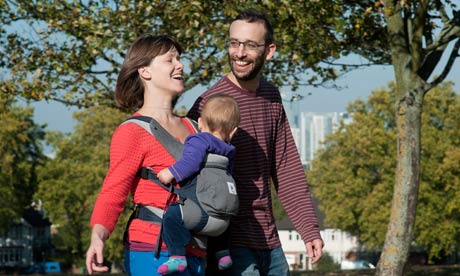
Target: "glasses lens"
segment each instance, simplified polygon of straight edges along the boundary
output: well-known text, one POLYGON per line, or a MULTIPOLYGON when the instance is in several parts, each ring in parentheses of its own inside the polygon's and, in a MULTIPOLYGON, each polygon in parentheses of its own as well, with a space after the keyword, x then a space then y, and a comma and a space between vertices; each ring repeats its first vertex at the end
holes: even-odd
POLYGON ((230 40, 229 42, 229 46, 233 48, 238 48, 240 43, 238 41, 234 40, 230 40))
POLYGON ((254 50, 257 49, 258 45, 256 43, 252 42, 246 42, 245 45, 246 49, 250 50, 254 50))

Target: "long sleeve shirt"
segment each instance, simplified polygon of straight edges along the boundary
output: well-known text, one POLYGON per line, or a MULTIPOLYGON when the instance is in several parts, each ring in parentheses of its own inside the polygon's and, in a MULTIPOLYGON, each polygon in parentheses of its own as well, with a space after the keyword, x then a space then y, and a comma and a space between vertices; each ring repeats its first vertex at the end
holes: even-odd
MULTIPOLYGON (((111 234, 114 229, 121 212, 122 212, 129 194, 131 193, 133 198, 133 203, 154 206, 165 210, 169 194, 166 190, 149 180, 142 179, 138 176, 138 172, 141 167, 151 167, 156 173, 176 162, 173 157, 163 146, 159 141, 148 132, 134 123, 124 123, 115 130, 112 136, 110 151, 110 164, 100 192, 96 200, 90 223, 91 227, 97 224, 102 224, 111 234)), ((128 232, 129 241, 142 244, 144 249, 153 250, 159 231, 159 225, 149 223, 138 219, 134 219, 131 224, 128 232)), ((182 120, 187 127, 190 133, 195 133, 194 129, 188 120, 184 118, 182 120)))
POLYGON ((272 209, 271 189, 270 180, 272 180, 276 191, 285 210, 302 238, 306 242, 321 238, 317 219, 306 179, 283 106, 279 90, 268 82, 261 80, 258 90, 254 93, 240 88, 233 83, 226 76, 198 98, 188 114, 190 118, 197 119, 204 104, 210 96, 223 93, 234 97, 238 104, 240 109, 241 120, 238 131, 231 142, 236 148, 233 176, 236 182, 240 203, 240 210, 237 216, 232 219, 230 227, 231 246, 238 246, 256 249, 273 249, 281 246, 272 209))
POLYGON ((200 171, 204 164, 207 154, 210 153, 221 155, 227 157, 229 160, 229 171, 231 174, 233 160, 235 153, 235 147, 219 139, 207 132, 193 134, 188 136, 184 142, 184 147, 181 159, 179 160, 168 168, 173 175, 176 181, 179 182, 191 176, 200 171))

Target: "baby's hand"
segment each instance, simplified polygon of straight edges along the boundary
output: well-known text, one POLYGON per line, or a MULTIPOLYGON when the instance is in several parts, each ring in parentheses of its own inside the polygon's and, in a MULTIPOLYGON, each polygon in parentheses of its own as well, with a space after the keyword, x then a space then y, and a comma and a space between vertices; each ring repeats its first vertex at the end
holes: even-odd
POLYGON ((168 168, 166 168, 162 170, 157 174, 158 179, 164 184, 168 185, 173 181, 174 177, 171 172, 170 172, 168 168))

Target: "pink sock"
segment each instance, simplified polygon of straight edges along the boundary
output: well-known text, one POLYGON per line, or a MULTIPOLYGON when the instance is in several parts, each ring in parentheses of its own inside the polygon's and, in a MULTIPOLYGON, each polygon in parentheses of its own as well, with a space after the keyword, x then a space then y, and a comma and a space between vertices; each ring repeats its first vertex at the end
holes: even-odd
POLYGON ((184 272, 187 267, 187 262, 185 256, 170 256, 170 257, 167 262, 164 263, 158 267, 157 272, 160 274, 164 275, 169 274, 175 272, 184 272))
POLYGON ((232 260, 230 256, 229 250, 224 250, 216 252, 216 256, 218 259, 218 266, 219 270, 223 270, 227 269, 232 266, 232 260))

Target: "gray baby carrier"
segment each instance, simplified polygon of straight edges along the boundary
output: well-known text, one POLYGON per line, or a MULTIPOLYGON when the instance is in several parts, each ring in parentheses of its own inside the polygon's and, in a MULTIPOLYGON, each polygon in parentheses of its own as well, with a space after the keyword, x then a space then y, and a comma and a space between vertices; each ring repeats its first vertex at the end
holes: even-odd
MULTIPOLYGON (((201 248, 205 248, 204 243, 205 236, 217 236, 223 233, 228 227, 230 217, 236 215, 238 211, 239 205, 235 182, 228 170, 228 158, 217 154, 208 154, 205 164, 199 173, 183 181, 178 188, 173 185, 165 185, 159 181, 156 175, 150 167, 142 167, 139 173, 141 178, 149 180, 178 196, 178 203, 181 208, 182 216, 185 226, 192 231, 192 243, 201 248)), ((160 124, 150 117, 142 116, 134 116, 125 121, 135 123, 143 128, 157 139, 174 158, 175 160, 179 160, 182 155, 183 145, 168 133, 160 124)), ((135 218, 152 221, 154 217, 160 217, 160 225, 163 210, 156 210, 151 206, 136 206, 136 209, 129 221, 135 218)), ((161 244, 161 231, 157 243, 157 255, 161 244)), ((197 132, 196 122, 189 120, 192 124, 197 132)), ((154 219, 158 224, 158 218, 154 219)))

